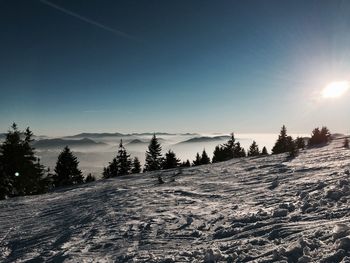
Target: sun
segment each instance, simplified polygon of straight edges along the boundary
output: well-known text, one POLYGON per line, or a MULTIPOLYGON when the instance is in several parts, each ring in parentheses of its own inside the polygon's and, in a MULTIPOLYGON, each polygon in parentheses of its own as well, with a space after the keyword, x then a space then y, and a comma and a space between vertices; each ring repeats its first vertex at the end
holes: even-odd
POLYGON ((350 86, 350 83, 347 81, 337 81, 329 83, 323 90, 322 93, 323 98, 336 98, 340 97, 346 93, 350 86))

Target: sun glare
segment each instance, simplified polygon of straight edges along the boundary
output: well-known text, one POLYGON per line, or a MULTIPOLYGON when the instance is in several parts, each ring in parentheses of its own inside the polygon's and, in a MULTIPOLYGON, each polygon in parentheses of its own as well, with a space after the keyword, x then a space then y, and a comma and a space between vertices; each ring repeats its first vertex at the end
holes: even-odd
POLYGON ((327 85, 323 90, 322 92, 322 96, 325 98, 336 98, 341 96, 345 94, 349 88, 350 85, 348 81, 338 81, 336 82, 332 82, 327 85))

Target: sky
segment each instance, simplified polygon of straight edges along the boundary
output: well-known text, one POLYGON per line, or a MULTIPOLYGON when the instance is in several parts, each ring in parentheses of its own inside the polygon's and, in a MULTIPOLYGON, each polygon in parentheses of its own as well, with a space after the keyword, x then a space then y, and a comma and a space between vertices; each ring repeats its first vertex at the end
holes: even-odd
POLYGON ((127 0, 123 1, 105 0, 49 0, 0 0, 0 132, 5 132, 14 121, 22 128, 30 126, 35 134, 62 135, 84 132, 203 132, 276 133, 284 123, 291 133, 310 133, 315 126, 327 125, 333 131, 349 133, 350 91, 337 99, 322 98, 321 91, 329 82, 350 80, 350 1, 322 0, 291 1, 229 0, 180 0, 176 1, 158 0, 127 0))

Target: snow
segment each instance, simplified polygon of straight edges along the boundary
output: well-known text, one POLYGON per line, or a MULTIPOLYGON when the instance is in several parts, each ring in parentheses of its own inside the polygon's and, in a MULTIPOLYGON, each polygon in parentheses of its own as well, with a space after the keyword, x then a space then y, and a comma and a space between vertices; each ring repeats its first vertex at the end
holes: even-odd
POLYGON ((301 151, 298 157, 291 160, 284 154, 274 156, 243 158, 221 163, 178 170, 173 170, 120 177, 59 190, 40 196, 21 197, 0 201, 0 262, 22 262, 31 260, 37 262, 226 262, 350 262, 350 180, 349 176, 350 160, 350 151, 341 148, 342 140, 335 140, 328 146, 301 151), (166 183, 159 185, 157 180, 159 172, 166 183))

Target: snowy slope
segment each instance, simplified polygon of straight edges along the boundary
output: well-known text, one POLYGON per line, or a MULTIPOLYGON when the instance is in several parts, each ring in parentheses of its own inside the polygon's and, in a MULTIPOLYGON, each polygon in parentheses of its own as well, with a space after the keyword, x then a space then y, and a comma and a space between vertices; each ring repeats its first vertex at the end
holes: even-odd
POLYGON ((346 262, 346 255, 350 254, 350 212, 350 176, 345 173, 350 167, 350 151, 341 148, 342 140, 336 140, 326 147, 302 151, 296 159, 289 160, 283 155, 238 159, 222 163, 185 169, 174 177, 177 171, 163 171, 162 175, 166 183, 162 185, 157 184, 157 173, 142 174, 96 182, 75 188, 66 189, 43 195, 0 201, 0 262, 20 262, 30 260, 37 262, 207 262, 333 262, 346 262))

